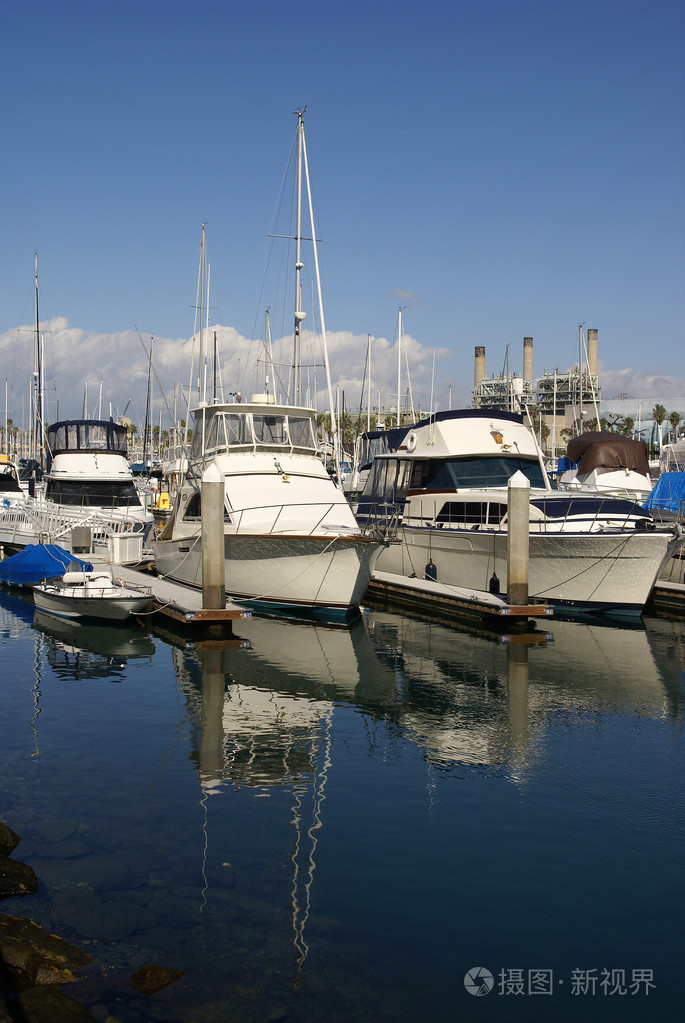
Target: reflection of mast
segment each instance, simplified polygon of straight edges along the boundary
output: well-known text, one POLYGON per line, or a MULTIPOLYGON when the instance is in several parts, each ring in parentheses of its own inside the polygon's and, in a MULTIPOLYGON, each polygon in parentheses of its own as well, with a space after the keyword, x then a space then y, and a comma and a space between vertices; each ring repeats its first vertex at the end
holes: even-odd
POLYGON ((290 857, 293 873, 290 893, 293 940, 296 956, 294 984, 298 986, 309 949, 305 939, 305 931, 310 912, 311 892, 316 866, 315 859, 328 771, 331 761, 333 704, 271 689, 235 683, 228 678, 224 650, 196 650, 200 658, 202 703, 200 709, 201 733, 197 747, 204 837, 202 857, 203 907, 206 903, 208 836, 207 820, 208 796, 221 792, 225 782, 232 781, 242 787, 264 790, 272 786, 292 786, 293 796, 290 824, 295 830, 295 845, 290 857))
POLYGON ((34 661, 33 670, 35 681, 32 687, 34 711, 33 717, 30 723, 30 727, 34 736, 34 750, 31 756, 35 758, 40 755, 38 740, 37 718, 41 712, 40 701, 41 666, 40 668, 42 641, 37 631, 34 646, 34 661))
POLYGON ((307 856, 307 866, 306 879, 302 887, 303 907, 298 896, 300 881, 300 848, 303 836, 301 826, 302 820, 300 791, 306 791, 306 786, 293 786, 294 797, 292 824, 296 833, 296 843, 291 860, 293 864, 293 883, 291 893, 293 940, 298 955, 295 976, 293 980, 294 986, 298 987, 301 979, 302 971, 309 950, 304 934, 310 911, 311 887, 316 866, 315 856, 318 840, 316 833, 322 826, 321 811, 328 772, 331 762, 330 755, 332 732, 332 707, 324 715, 324 746, 323 763, 319 775, 315 769, 313 780, 313 801, 311 823, 306 833, 309 849, 307 856))

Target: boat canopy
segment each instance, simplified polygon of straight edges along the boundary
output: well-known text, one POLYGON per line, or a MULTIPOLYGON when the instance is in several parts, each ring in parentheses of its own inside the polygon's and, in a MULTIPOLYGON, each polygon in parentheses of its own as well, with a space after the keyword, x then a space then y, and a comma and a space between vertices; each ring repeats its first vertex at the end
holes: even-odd
POLYGON ((85 571, 93 572, 93 564, 74 557, 71 553, 56 545, 42 544, 40 545, 28 545, 18 553, 0 562, 0 581, 9 585, 24 585, 62 576, 66 569, 75 562, 85 571))
POLYGON ((47 433, 47 449, 51 458, 58 454, 68 452, 109 452, 125 456, 127 452, 127 431, 124 425, 105 420, 68 420, 58 422, 50 426, 47 433))
POLYGON ((649 475, 647 449, 644 441, 632 439, 621 435, 608 432, 591 431, 572 438, 568 443, 567 450, 569 459, 578 465, 579 474, 588 473, 597 468, 612 469, 620 468, 633 470, 645 476, 649 475))

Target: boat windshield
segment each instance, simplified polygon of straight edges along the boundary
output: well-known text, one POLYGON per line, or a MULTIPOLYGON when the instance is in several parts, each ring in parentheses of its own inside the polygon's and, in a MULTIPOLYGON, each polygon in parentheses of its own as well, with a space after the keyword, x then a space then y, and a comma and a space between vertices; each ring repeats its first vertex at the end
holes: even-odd
POLYGON ((46 498, 56 504, 69 506, 105 508, 124 507, 139 508, 141 504, 138 493, 132 480, 123 482, 102 480, 88 480, 80 481, 47 479, 46 498))
POLYGON ((544 488, 546 484, 542 468, 536 459, 519 456, 494 456, 489 457, 476 457, 433 459, 416 459, 413 464, 409 491, 422 490, 444 490, 483 489, 497 487, 507 487, 509 479, 519 470, 528 478, 532 487, 544 488))
POLYGON ((310 416, 262 413, 213 411, 207 408, 205 415, 203 436, 203 422, 200 416, 196 418, 192 441, 192 455, 197 458, 205 454, 238 447, 245 447, 282 451, 284 450, 315 451, 317 446, 314 419, 310 416))

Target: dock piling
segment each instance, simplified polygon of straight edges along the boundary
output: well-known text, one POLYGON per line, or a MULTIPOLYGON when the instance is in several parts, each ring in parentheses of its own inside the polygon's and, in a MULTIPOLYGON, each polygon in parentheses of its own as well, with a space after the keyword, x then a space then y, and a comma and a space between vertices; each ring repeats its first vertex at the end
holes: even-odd
POLYGON ((507 600, 510 605, 528 605, 529 574, 530 482, 521 471, 517 471, 508 481, 508 527, 507 550, 507 600))

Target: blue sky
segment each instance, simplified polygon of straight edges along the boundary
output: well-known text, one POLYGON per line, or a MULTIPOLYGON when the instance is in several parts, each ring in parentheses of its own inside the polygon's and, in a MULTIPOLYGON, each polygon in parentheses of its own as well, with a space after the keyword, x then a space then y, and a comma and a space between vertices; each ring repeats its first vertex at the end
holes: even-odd
POLYGON ((682 0, 486 0, 478 2, 270 2, 122 0, 112 5, 40 0, 3 11, 2 124, 5 142, 0 267, 0 345, 16 423, 32 362, 33 253, 39 251, 40 310, 52 387, 48 417, 80 414, 85 381, 119 412, 129 399, 135 418, 144 402, 147 368, 143 340, 155 337, 155 369, 169 400, 174 381, 188 383, 188 340, 193 330, 200 229, 205 221, 211 274, 210 325, 219 325, 227 388, 235 386, 253 352, 248 341, 264 331, 260 305, 269 225, 296 125, 293 110, 307 106, 305 126, 315 202, 334 383, 344 388, 348 407, 358 404, 368 335, 373 335, 374 386, 391 380, 398 306, 402 305, 415 400, 429 406, 434 351, 437 404, 469 402, 475 344, 486 345, 487 375, 502 371, 507 344, 512 370, 522 371, 522 337, 535 338, 535 374, 568 368, 577 358, 578 323, 598 328, 602 394, 685 394, 685 139, 684 6, 682 0))

